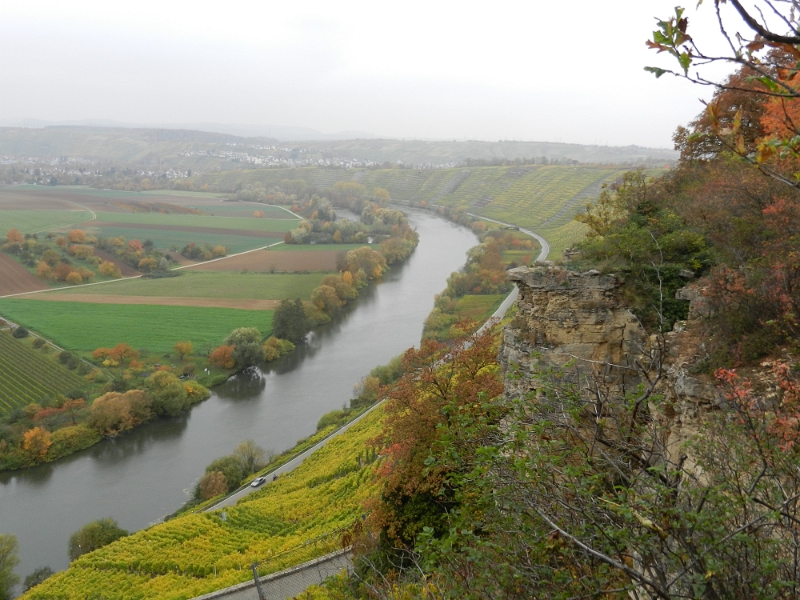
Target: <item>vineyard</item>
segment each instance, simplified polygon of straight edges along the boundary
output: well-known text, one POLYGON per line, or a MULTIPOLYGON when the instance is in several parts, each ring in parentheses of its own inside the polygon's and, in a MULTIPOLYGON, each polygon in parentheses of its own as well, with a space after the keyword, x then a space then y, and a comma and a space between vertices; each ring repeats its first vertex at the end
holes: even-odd
POLYGON ((44 356, 25 343, 15 339, 8 332, 0 332, 0 416, 8 414, 15 409, 54 395, 82 387, 86 382, 78 376, 44 356))
POLYGON ((365 501, 375 491, 374 468, 364 456, 371 440, 379 435, 382 427, 382 412, 379 408, 344 434, 334 439, 303 462, 296 470, 243 499, 234 507, 210 513, 190 514, 141 531, 79 558, 68 569, 53 576, 22 597, 30 599, 61 598, 66 600, 90 597, 188 599, 251 579, 250 564, 260 562, 259 574, 264 575, 325 554, 339 547, 341 540, 334 535, 315 544, 308 542, 350 524, 363 514, 365 501))

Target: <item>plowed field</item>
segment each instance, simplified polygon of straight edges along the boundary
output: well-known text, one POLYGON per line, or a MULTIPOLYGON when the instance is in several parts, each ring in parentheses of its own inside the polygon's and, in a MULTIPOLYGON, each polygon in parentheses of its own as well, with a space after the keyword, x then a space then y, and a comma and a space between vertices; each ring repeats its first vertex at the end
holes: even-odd
POLYGON ((186 269, 196 271, 240 271, 263 272, 336 271, 337 250, 312 251, 302 251, 285 252, 265 250, 258 250, 252 252, 209 263, 200 263, 186 269))
POLYGON ((34 294, 30 296, 24 296, 23 299, 30 300, 73 302, 80 302, 98 304, 125 304, 148 305, 232 308, 247 310, 274 310, 280 304, 279 300, 215 298, 170 297, 79 294, 61 295, 48 293, 49 294, 34 294))
POLYGON ((104 251, 95 248, 94 254, 105 261, 109 261, 116 265, 120 270, 122 276, 127 277, 139 275, 142 273, 123 262, 116 257, 104 251))
POLYGON ((35 275, 28 271, 7 254, 0 252, 0 296, 28 292, 45 289, 49 289, 47 285, 35 275))

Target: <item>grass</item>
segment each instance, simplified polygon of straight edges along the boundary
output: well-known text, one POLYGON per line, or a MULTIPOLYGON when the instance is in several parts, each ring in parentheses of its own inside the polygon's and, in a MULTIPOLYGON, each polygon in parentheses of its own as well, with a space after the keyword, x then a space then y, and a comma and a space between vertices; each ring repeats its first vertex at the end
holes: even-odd
POLYGON ((47 229, 79 223, 91 218, 89 211, 81 210, 0 210, 0 236, 4 241, 6 232, 13 227, 25 234, 30 233, 36 233, 47 229))
POLYGON ((135 533, 78 559, 65 571, 57 573, 23 597, 29 599, 62 598, 66 600, 92 597, 158 598, 164 600, 195 597, 253 578, 249 566, 255 561, 265 561, 258 573, 264 575, 321 556, 341 546, 341 536, 330 536, 315 543, 308 542, 352 523, 363 514, 365 500, 375 492, 374 464, 361 465, 359 460, 370 443, 381 432, 383 411, 379 408, 342 435, 331 440, 293 471, 242 500, 236 506, 224 509, 225 521, 218 512, 188 514, 135 533))
POLYGON ((264 336, 271 334, 273 311, 255 311, 234 309, 147 305, 98 304, 74 302, 53 302, 34 300, 4 299, 0 301, 0 314, 40 333, 62 347, 82 352, 89 352, 99 347, 110 347, 124 342, 139 350, 162 353, 171 352, 175 343, 181 340, 191 340, 198 352, 204 352, 221 344, 232 330, 239 327, 257 327, 264 336))
POLYGON ((204 215, 152 213, 126 213, 97 212, 97 221, 112 223, 126 223, 150 225, 236 229, 264 232, 277 232, 284 233, 299 226, 299 220, 284 212, 286 218, 274 219, 250 217, 228 217, 204 215))
POLYGON ((15 339, 7 332, 0 332, 0 416, 7 415, 15 409, 57 394, 66 392, 83 386, 87 382, 33 348, 26 342, 15 339))
POLYGON ((291 252, 304 252, 327 251, 340 251, 345 252, 367 246, 376 249, 378 245, 362 243, 363 244, 316 244, 312 245, 304 244, 281 244, 270 248, 270 251, 291 252))
POLYGON ((207 244, 212 246, 221 245, 226 247, 229 254, 236 253, 263 247, 283 239, 283 234, 276 234, 276 237, 257 237, 220 234, 213 234, 185 231, 112 227, 92 227, 91 222, 82 224, 82 228, 95 235, 106 237, 123 237, 128 241, 134 239, 142 241, 151 240, 157 248, 166 249, 177 248, 176 252, 192 241, 201 246, 207 244))
POLYGON ((277 300, 310 297, 311 293, 320 283, 325 273, 299 274, 245 273, 223 271, 217 272, 204 272, 184 271, 180 276, 160 279, 134 279, 119 281, 102 285, 77 288, 69 288, 56 293, 60 295, 79 294, 141 296, 164 296, 171 297, 204 298, 264 299, 277 300))

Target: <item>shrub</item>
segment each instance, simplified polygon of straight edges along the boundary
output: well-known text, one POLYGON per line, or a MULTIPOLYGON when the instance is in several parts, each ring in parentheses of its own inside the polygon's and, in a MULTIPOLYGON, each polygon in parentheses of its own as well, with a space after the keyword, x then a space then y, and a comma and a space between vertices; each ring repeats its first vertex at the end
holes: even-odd
POLYGON ((19 326, 12 331, 12 336, 18 339, 26 338, 29 334, 29 332, 25 327, 19 326))

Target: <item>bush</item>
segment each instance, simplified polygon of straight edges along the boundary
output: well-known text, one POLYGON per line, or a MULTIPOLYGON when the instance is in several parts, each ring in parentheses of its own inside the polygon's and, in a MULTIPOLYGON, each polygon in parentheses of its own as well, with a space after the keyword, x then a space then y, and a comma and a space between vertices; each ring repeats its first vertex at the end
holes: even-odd
POLYGON ((68 548, 69 559, 73 561, 82 555, 109 544, 123 537, 127 536, 129 532, 119 527, 116 521, 110 518, 106 518, 91 522, 72 534, 69 541, 68 548))
POLYGON ((20 339, 25 338, 29 336, 29 331, 25 327, 19 326, 13 330, 12 335, 15 338, 20 339))
POLYGON ((351 411, 346 409, 338 409, 329 412, 323 415, 318 422, 317 427, 317 432, 332 425, 338 425, 347 419, 347 418, 351 413, 351 411))

